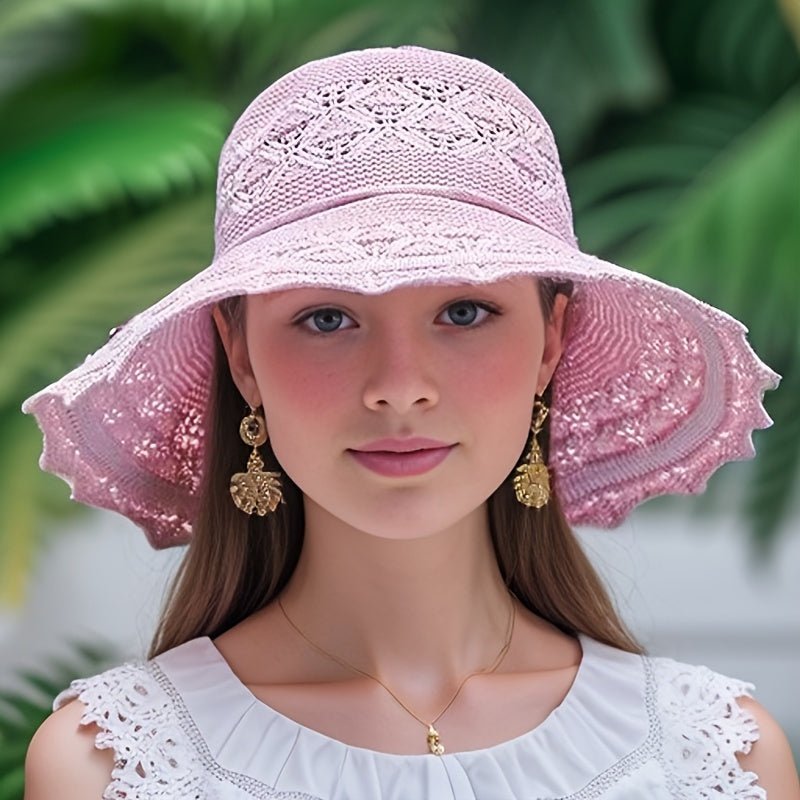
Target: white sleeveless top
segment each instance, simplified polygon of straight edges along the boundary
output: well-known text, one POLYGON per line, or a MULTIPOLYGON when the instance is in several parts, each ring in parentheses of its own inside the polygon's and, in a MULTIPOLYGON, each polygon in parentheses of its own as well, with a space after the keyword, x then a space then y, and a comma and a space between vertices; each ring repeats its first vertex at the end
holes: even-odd
POLYGON ((246 800, 567 800, 723 800, 765 800, 765 792, 754 785, 757 776, 741 769, 734 753, 747 752, 759 735, 754 720, 734 702, 753 687, 700 668, 665 659, 637 656, 580 636, 584 655, 572 686, 562 703, 537 727, 522 736, 486 749, 442 755, 393 755, 350 746, 301 725, 263 704, 240 682, 209 638, 194 639, 144 664, 122 666, 74 684, 54 701, 57 708, 75 697, 87 706, 82 721, 100 726, 96 747, 113 749, 116 759, 111 781, 103 796, 107 800, 246 800))

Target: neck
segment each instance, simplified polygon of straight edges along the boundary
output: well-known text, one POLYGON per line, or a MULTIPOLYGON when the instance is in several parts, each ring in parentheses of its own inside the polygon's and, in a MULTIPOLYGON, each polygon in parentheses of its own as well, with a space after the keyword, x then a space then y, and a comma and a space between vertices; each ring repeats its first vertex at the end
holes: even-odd
POLYGON ((420 539, 386 539, 353 529, 308 501, 306 505, 306 527, 302 557, 281 599, 288 615, 307 637, 328 652, 362 670, 400 687, 405 683, 433 685, 458 681, 466 674, 490 666, 503 644, 512 603, 496 565, 485 508, 481 507, 450 529, 420 539))

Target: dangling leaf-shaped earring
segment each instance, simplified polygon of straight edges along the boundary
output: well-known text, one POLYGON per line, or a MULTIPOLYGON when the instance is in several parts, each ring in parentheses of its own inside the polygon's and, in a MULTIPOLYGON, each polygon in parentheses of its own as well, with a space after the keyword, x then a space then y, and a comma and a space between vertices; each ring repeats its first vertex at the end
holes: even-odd
POLYGON ((526 507, 541 508, 547 504, 550 498, 550 484, 549 473, 537 438, 549 413, 549 409, 542 401, 537 399, 534 404, 533 411, 531 445, 526 461, 516 469, 516 474, 513 480, 513 484, 517 500, 526 507))
POLYGON ((266 425, 263 417, 251 408, 240 424, 239 432, 242 441, 253 448, 247 463, 247 471, 243 473, 236 473, 231 477, 230 486, 231 497, 238 508, 250 515, 256 514, 262 516, 274 511, 283 500, 279 472, 265 472, 263 461, 257 449, 267 441, 266 425))

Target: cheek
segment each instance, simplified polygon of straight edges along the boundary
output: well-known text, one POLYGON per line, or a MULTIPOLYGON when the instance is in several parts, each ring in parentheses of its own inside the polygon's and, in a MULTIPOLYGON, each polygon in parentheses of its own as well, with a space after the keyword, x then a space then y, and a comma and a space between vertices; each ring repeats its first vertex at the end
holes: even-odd
POLYGON ((469 393, 473 414, 477 415, 481 428, 478 434, 481 448, 496 482, 502 481, 513 468, 525 449, 529 438, 533 405, 537 387, 538 370, 543 351, 541 340, 527 338, 520 336, 505 341, 502 346, 496 347, 481 365, 482 374, 473 376, 467 386, 472 387, 469 393))
POLYGON ((333 369, 328 365, 311 364, 307 359, 298 359, 277 345, 267 358, 252 367, 260 391, 272 449, 283 471, 305 491, 320 481, 315 471, 322 443, 332 440, 334 431, 342 427, 342 418, 349 377, 341 370, 333 369))
POLYGON ((543 349, 541 342, 520 337, 505 340, 484 352, 478 357, 466 361, 462 369, 462 373, 456 384, 469 394, 472 400, 479 403, 489 411, 497 412, 520 404, 529 411, 532 407, 543 349))
POLYGON ((269 419, 279 416, 289 423, 293 421, 302 425, 310 424, 337 404, 344 396, 352 381, 346 370, 335 368, 329 362, 297 357, 286 348, 276 346, 262 357, 253 359, 253 372, 261 394, 265 415, 269 419))

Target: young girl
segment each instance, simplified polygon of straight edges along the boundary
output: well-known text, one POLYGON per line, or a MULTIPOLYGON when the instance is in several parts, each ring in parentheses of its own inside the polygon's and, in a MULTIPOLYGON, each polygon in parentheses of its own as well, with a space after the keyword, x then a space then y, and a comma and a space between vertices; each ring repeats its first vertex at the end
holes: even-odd
POLYGON ((574 240, 570 207, 552 135, 537 109, 507 79, 478 62, 417 47, 349 53, 303 66, 264 91, 238 120, 221 155, 214 262, 207 269, 122 327, 85 364, 25 403, 45 431, 43 466, 69 480, 77 500, 118 510, 139 524, 157 548, 191 541, 147 661, 73 683, 30 745, 26 798, 48 798, 269 798, 334 800, 545 798, 798 798, 798 785, 785 737, 741 683, 705 669, 645 656, 618 617, 567 523, 612 526, 654 493, 698 491, 723 462, 752 455, 751 431, 769 424, 760 397, 778 378, 754 356, 737 321, 668 286, 580 253, 574 240))

